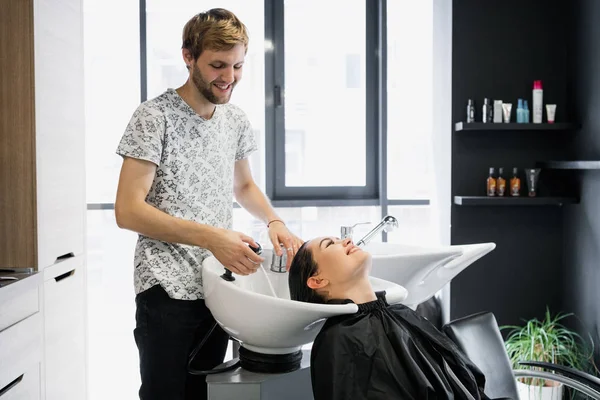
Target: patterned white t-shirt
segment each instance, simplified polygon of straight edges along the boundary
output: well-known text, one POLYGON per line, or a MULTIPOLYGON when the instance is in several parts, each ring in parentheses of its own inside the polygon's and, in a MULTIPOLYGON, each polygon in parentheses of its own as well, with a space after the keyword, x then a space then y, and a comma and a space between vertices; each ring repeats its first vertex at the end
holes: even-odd
MULTIPOLYGON (((146 160, 157 165, 156 174, 146 199, 149 204, 172 216, 213 226, 228 229, 232 228, 234 162, 245 158, 257 148, 248 119, 241 109, 231 104, 217 105, 212 118, 207 120, 199 116, 178 94, 174 89, 168 89, 165 93, 140 105, 134 113, 117 148, 117 155, 146 160)), ((208 250, 193 246, 165 242, 139 235, 135 251, 134 267, 134 282, 136 294, 160 284, 173 299, 193 300, 203 298, 201 262, 211 254, 208 250)))

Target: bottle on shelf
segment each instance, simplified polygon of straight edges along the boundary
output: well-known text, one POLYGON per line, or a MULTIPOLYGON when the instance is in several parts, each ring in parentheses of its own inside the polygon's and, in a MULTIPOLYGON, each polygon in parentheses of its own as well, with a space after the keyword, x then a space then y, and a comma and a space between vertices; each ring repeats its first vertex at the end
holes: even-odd
POLYGON ((489 175, 487 179, 487 196, 491 197, 496 196, 497 181, 496 180, 494 176, 494 168, 490 166, 489 171, 489 175))
POLYGON ((468 99, 467 110, 467 118, 466 122, 468 123, 472 123, 475 122, 475 111, 474 104, 472 100, 473 99, 468 99))
POLYGON ((484 98, 484 103, 482 107, 482 122, 485 123, 489 123, 493 122, 492 113, 492 105, 489 98, 484 98))
POLYGON ((521 184, 520 180, 518 176, 518 170, 515 166, 512 171, 513 171, 513 175, 510 181, 510 195, 514 197, 516 197, 520 196, 520 192, 521 184))
POLYGON ((533 123, 542 123, 543 109, 543 95, 542 80, 535 80, 534 82, 532 94, 533 102, 533 123))
POLYGON ((506 190, 506 180, 503 176, 503 167, 498 168, 498 175, 497 179, 496 188, 497 196, 505 196, 506 190))
POLYGON ((524 114, 523 101, 520 97, 518 100, 518 104, 516 112, 516 117, 517 123, 524 123, 524 114))

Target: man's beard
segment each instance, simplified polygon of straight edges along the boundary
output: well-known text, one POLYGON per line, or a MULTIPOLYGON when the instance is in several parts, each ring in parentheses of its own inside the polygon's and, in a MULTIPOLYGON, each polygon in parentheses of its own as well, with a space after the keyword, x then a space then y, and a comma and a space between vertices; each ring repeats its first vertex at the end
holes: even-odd
POLYGON ((192 80, 194 84, 198 90, 210 103, 215 104, 225 104, 229 102, 233 89, 235 86, 236 82, 231 83, 231 87, 228 94, 221 97, 219 97, 213 93, 212 88, 212 83, 208 83, 204 80, 200 71, 198 67, 194 63, 192 73, 192 80))

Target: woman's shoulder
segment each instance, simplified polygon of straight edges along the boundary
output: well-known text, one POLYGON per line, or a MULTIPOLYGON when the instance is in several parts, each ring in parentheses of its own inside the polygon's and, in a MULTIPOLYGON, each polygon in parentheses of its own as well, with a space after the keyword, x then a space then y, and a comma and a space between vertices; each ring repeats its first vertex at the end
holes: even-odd
POLYGON ((344 315, 340 315, 328 318, 318 335, 322 337, 326 335, 345 335, 350 333, 357 324, 361 324, 363 321, 363 316, 356 314, 346 314, 344 315))
POLYGON ((374 322, 368 313, 359 312, 355 314, 346 314, 328 318, 315 340, 315 343, 320 342, 336 341, 337 342, 347 339, 350 341, 357 340, 367 340, 366 335, 373 331, 371 324, 374 322))
POLYGON ((368 341, 367 333, 371 330, 366 326, 369 322, 368 319, 358 318, 354 315, 343 315, 329 318, 324 325, 313 342, 312 350, 314 355, 322 356, 330 352, 349 351, 354 353, 363 347, 363 342, 368 341))

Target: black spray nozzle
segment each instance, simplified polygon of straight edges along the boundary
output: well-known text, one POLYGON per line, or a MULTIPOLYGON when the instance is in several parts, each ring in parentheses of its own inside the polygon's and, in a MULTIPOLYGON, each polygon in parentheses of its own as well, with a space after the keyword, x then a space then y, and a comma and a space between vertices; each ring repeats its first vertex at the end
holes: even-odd
POLYGON ((262 254, 262 249, 261 245, 257 242, 256 242, 258 247, 256 247, 256 248, 250 245, 249 244, 249 248, 255 252, 255 254, 259 255, 262 254))
MULTIPOLYGON (((225 268, 225 273, 220 277, 223 279, 227 281, 235 281, 235 277, 233 276, 231 271, 229 269, 225 268)), ((262 253, 262 246, 257 242, 256 242, 258 247, 254 247, 250 245, 249 244, 249 248, 254 252, 259 255, 262 253)))
POLYGON ((227 281, 235 281, 235 276, 234 278, 230 269, 225 268, 225 272, 222 276, 221 274, 221 278, 227 281))

